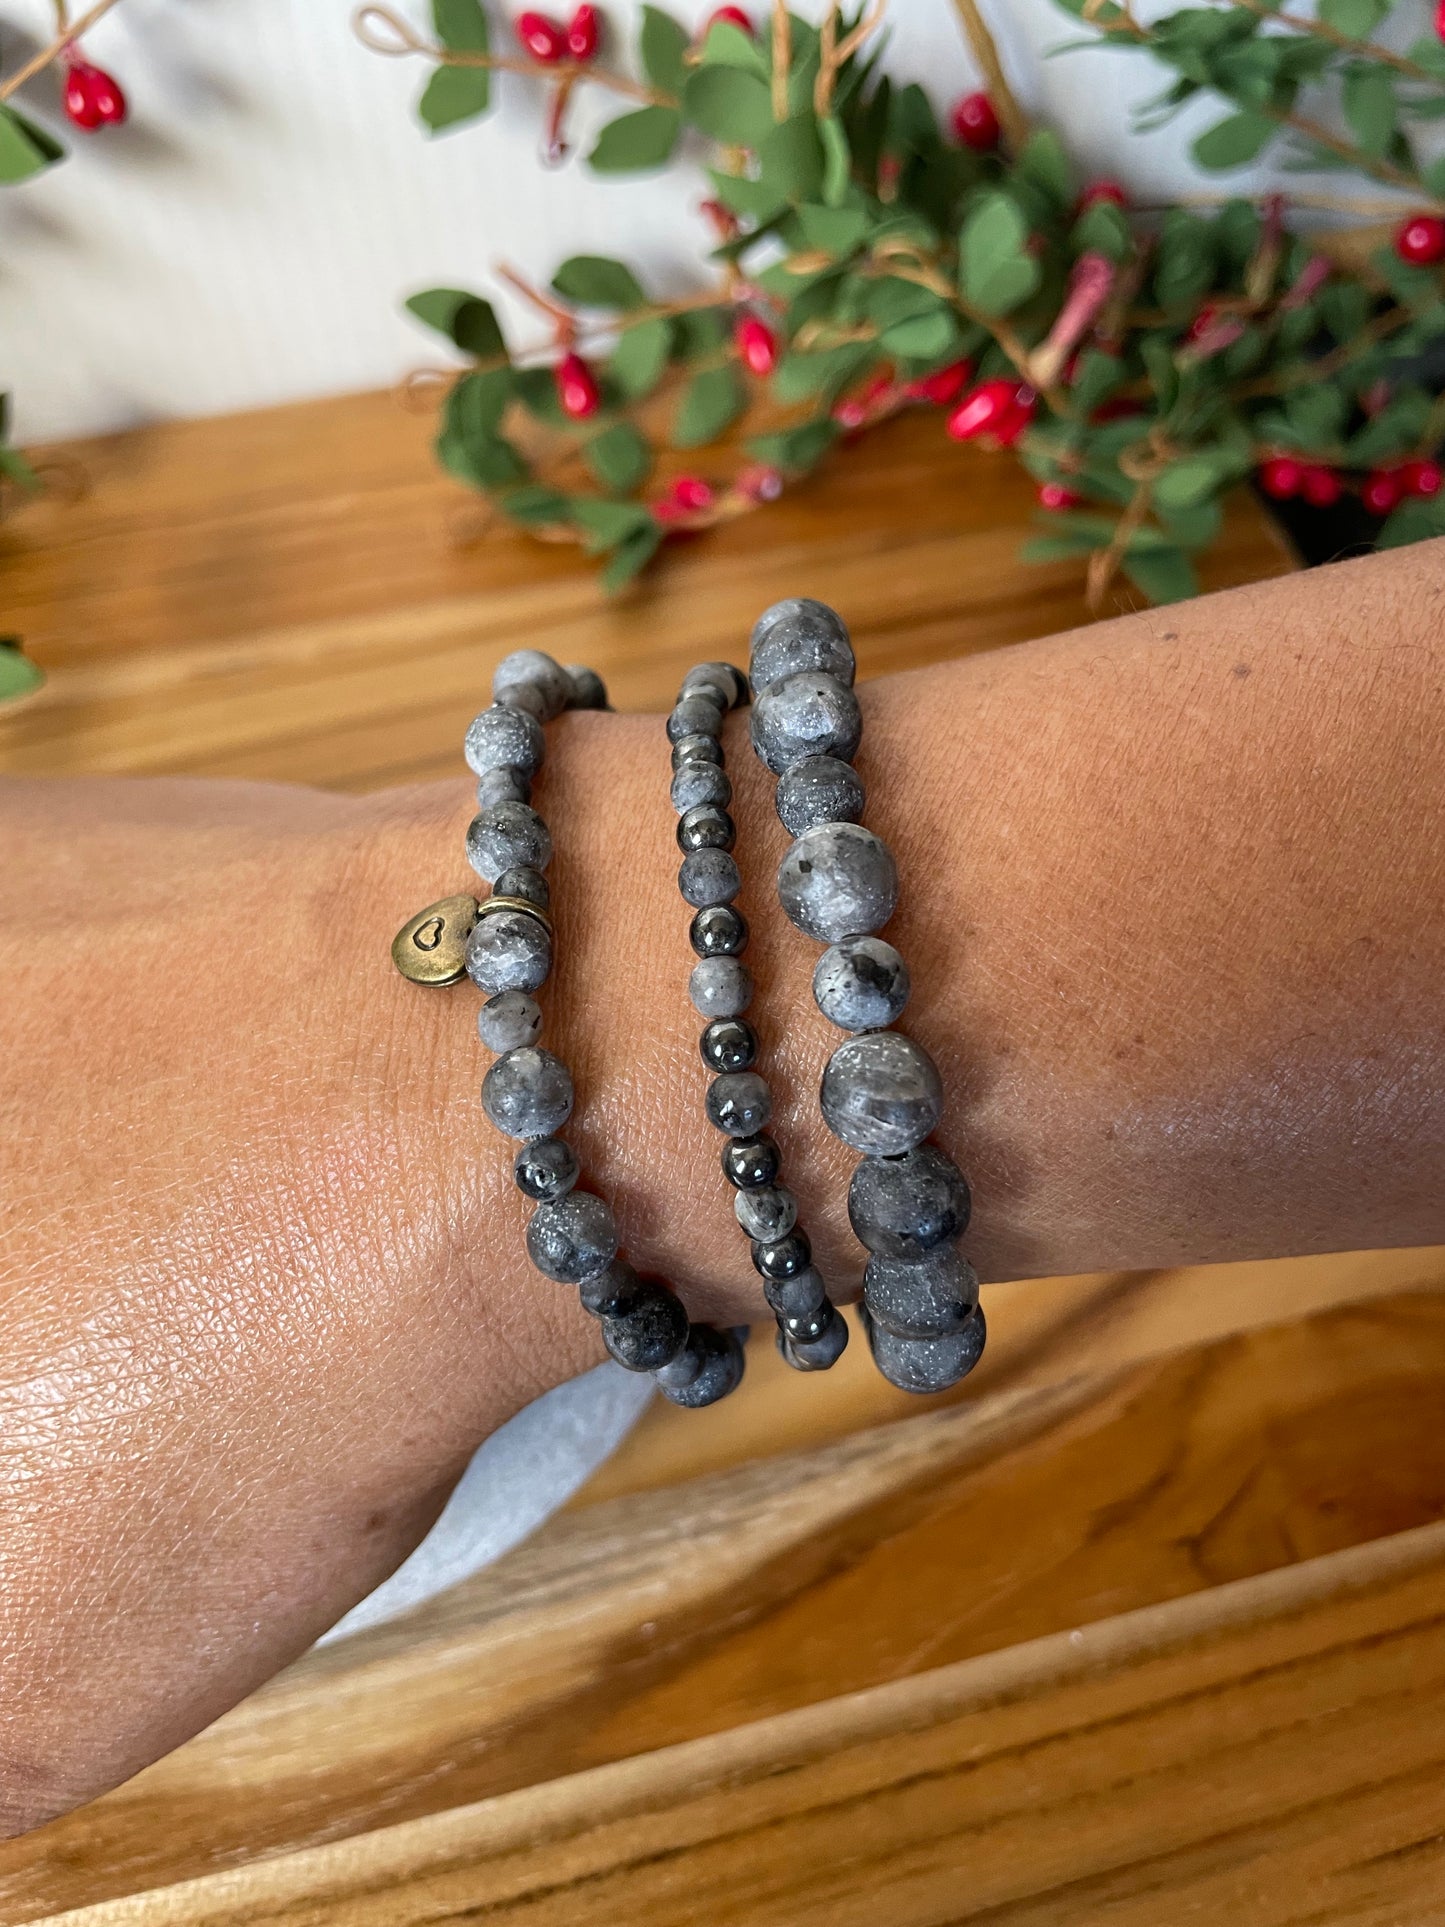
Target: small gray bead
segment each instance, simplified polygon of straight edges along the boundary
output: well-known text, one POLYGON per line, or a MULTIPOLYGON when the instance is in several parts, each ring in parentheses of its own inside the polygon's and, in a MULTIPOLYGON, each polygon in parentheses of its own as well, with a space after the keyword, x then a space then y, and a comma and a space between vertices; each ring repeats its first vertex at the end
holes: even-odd
POLYGON ((849 1336, 847 1321, 836 1307, 830 1305, 817 1336, 804 1339, 784 1328, 779 1328, 778 1347, 784 1359, 794 1369, 805 1371, 828 1370, 836 1363, 847 1347, 849 1336))
POLYGON ((693 1409, 708 1406, 733 1391, 744 1377, 745 1354, 739 1334, 733 1330, 721 1330, 705 1325, 691 1325, 686 1346, 700 1361, 700 1370, 683 1385, 658 1381, 664 1396, 676 1405, 693 1409))
POLYGON ((819 1314, 828 1301, 826 1283, 817 1266, 809 1265, 790 1278, 776 1280, 763 1278, 763 1291, 768 1304, 778 1318, 804 1318, 819 1314))
POLYGON ((480 918, 467 940, 465 957, 468 974, 489 996, 511 989, 533 992, 545 982, 551 967, 552 948, 550 934, 544 924, 531 914, 518 910, 499 910, 480 918))
POLYGON ((642 1281, 631 1265, 619 1256, 604 1270, 580 1282, 579 1299, 583 1309, 595 1317, 613 1317, 622 1315, 636 1302, 643 1288, 642 1281))
POLYGON ((551 860, 552 846, 550 835, 541 816, 526 803, 505 802, 492 805, 472 819, 466 834, 467 855, 474 869, 490 883, 505 871, 517 866, 543 871, 551 860))
POLYGON ((882 1376, 897 1388, 911 1393, 926 1394, 947 1390, 967 1375, 977 1363, 986 1341, 986 1324, 981 1306, 973 1311, 961 1330, 951 1336, 933 1339, 912 1339, 895 1336, 874 1320, 869 1320, 868 1333, 874 1360, 882 1376))
POLYGON ((763 1130, 771 1114, 771 1095, 765 1080, 754 1071, 721 1074, 712 1080, 705 1098, 706 1114, 715 1127, 732 1137, 751 1137, 763 1130))
POLYGON ((860 824, 822 824, 799 837, 785 856, 778 872, 777 887, 783 909, 795 926, 822 943, 837 943, 844 938, 872 933, 887 923, 896 906, 898 887, 896 867, 886 844, 860 824))
POLYGON ((832 755, 810 755, 790 766, 781 776, 775 789, 775 808, 786 829, 795 837, 824 822, 860 822, 865 804, 864 784, 850 764, 832 755))
POLYGON ((540 723, 525 711, 494 705, 479 714, 468 728, 464 748, 466 762, 478 777, 498 767, 514 767, 527 779, 534 777, 544 761, 545 741, 540 723))
POLYGON ((566 671, 544 652, 533 649, 523 649, 511 653, 502 659, 494 672, 492 685, 493 701, 503 701, 505 695, 522 688, 534 690, 539 700, 539 721, 548 722, 571 704, 574 687, 566 671))
POLYGON ((703 958, 694 965, 689 980, 689 995, 696 1010, 707 1020, 741 1015, 751 1003, 753 988, 750 972, 738 958, 727 956, 703 958))
POLYGON ((580 1174, 578 1159, 568 1144, 558 1137, 547 1137, 524 1143, 514 1158, 514 1181, 524 1194, 539 1202, 550 1202, 567 1194, 575 1185, 580 1174))
POLYGON ((913 1260, 871 1257, 864 1274, 864 1300, 874 1321, 897 1336, 918 1339, 945 1337, 962 1330, 978 1302, 978 1281, 973 1269, 952 1244, 945 1244, 913 1260))
POLYGON ((717 762, 687 761, 678 765, 673 775, 670 794, 673 807, 680 815, 699 805, 709 804, 725 807, 731 800, 733 792, 731 782, 725 770, 717 762))
POLYGON ((531 793, 531 781, 523 772, 509 766, 502 766, 484 772, 478 780, 476 795, 479 809, 485 810, 497 803, 510 802, 529 803, 531 793))
POLYGON ((611 1357, 625 1369, 638 1372, 655 1372, 670 1365, 683 1353, 689 1334, 688 1314, 678 1297, 659 1280, 644 1278, 639 1281, 639 1291, 624 1313, 602 1319, 602 1338, 611 1357))
POLYGON ((881 938, 855 935, 829 947, 818 960, 813 973, 813 992, 818 1008, 831 1023, 842 1029, 854 1032, 885 1028, 894 1023, 905 1008, 911 986, 908 969, 900 953, 881 938))
POLYGON ((911 1039, 895 1031, 879 1031, 848 1039, 836 1049, 823 1072, 820 1099, 824 1120, 835 1135, 867 1154, 883 1157, 899 1156, 922 1143, 937 1123, 942 1103, 941 1079, 931 1057, 911 1039))
POLYGON ((772 773, 780 776, 803 759, 825 756, 848 761, 857 750, 862 730, 861 713, 852 689, 830 676, 810 669, 791 676, 767 689, 753 705, 750 728, 754 750, 772 773))
POLYGON ((750 675, 754 695, 800 670, 822 670, 850 688, 855 678, 855 659, 846 625, 833 609, 811 598, 790 598, 773 605, 760 616, 751 634, 750 675))
POLYGON ((936 1146, 926 1143, 899 1157, 863 1159, 855 1169, 848 1191, 848 1214, 856 1236, 870 1252, 886 1258, 911 1259, 961 1237, 970 1216, 970 1191, 956 1164, 936 1146))
POLYGON ((595 670, 582 665, 567 665, 564 672, 567 676, 571 687, 570 707, 585 710, 605 710, 609 708, 608 694, 603 680, 595 670))
POLYGON ((488 1070, 482 1084, 482 1104, 487 1116, 501 1132, 520 1140, 554 1136, 566 1122, 573 1108, 573 1087, 569 1072, 559 1059, 544 1049, 525 1045, 501 1055, 488 1070))
POLYGON ((548 720, 547 709, 547 698, 542 690, 530 683, 519 683, 507 687, 496 693, 494 700, 503 707, 525 711, 541 722, 548 720))
POLYGON ((534 868, 522 866, 503 871, 493 882, 493 894, 497 896, 517 898, 533 904, 544 911, 550 908, 550 889, 546 879, 534 868))
POLYGON ((688 853, 683 859, 678 872, 678 887, 685 901, 697 908, 731 903, 741 889, 741 879, 735 859, 723 849, 703 848, 688 853))
POLYGON ((478 1011, 477 1026, 481 1042, 494 1052, 502 1053, 535 1044, 541 1034, 543 1018, 541 1008, 531 996, 522 991, 513 989, 504 991, 488 999, 478 1011))
POLYGON ((735 666, 724 661, 716 660, 695 665, 683 679, 679 699, 695 693, 707 694, 724 708, 745 706, 750 698, 747 680, 735 666))
POLYGON ((724 760, 722 747, 718 737, 695 733, 680 738, 672 745, 671 764, 674 773, 687 762, 711 762, 721 766, 724 760))
POLYGON ((710 697, 698 691, 681 696, 667 718, 666 731, 669 742, 674 743, 691 735, 717 736, 721 733, 725 706, 714 702, 710 697))
POLYGON ((604 1200, 594 1194, 574 1190, 555 1200, 538 1204, 529 1222, 526 1235, 527 1253, 538 1270, 559 1283, 576 1284, 606 1270, 616 1256, 618 1240, 612 1212, 604 1200))
POLYGON ((735 1196, 735 1215, 740 1226, 751 1240, 769 1243, 781 1238, 793 1229, 797 1219, 797 1201, 787 1186, 771 1185, 752 1189, 739 1189, 735 1196))

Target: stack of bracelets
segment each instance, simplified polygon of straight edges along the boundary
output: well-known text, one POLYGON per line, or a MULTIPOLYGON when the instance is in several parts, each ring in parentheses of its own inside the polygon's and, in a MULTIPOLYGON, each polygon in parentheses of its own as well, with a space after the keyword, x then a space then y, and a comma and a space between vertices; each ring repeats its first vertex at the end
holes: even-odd
MULTIPOLYGON (((759 1039, 746 1017, 754 988, 742 956, 750 933, 734 902, 741 888, 722 739, 725 714, 753 698, 753 750, 777 779, 776 810, 794 841, 777 873, 779 903, 797 928, 826 946, 812 976, 818 1009, 847 1035, 824 1067, 819 1101, 826 1126, 863 1155, 848 1186, 848 1218, 867 1253, 861 1319, 878 1369, 891 1384, 912 1392, 939 1392, 968 1374, 984 1349, 985 1328, 975 1274, 956 1246, 969 1217, 969 1189, 955 1164, 928 1138, 941 1112, 941 1079, 928 1053, 893 1027, 909 996, 909 973, 901 955, 877 935, 895 909, 898 877, 887 845, 861 825, 865 791, 851 764, 861 736, 853 651, 843 621, 822 603, 796 598, 769 608, 753 630, 749 677, 723 661, 690 670, 668 720, 681 894, 692 910, 690 998, 704 1020, 699 1049, 709 1073, 705 1116, 724 1136, 721 1164, 789 1365, 804 1372, 830 1368, 847 1346, 848 1328, 814 1263, 769 1125, 771 1093, 755 1067, 759 1039)), ((496 1056, 482 1083, 482 1106, 494 1126, 520 1143, 512 1168, 516 1185, 534 1204, 525 1239, 530 1260, 548 1278, 576 1286, 612 1357, 627 1370, 650 1373, 667 1399, 690 1408, 712 1404, 742 1381, 746 1331, 694 1323, 666 1281, 640 1275, 621 1257, 611 1207, 579 1186, 579 1160, 561 1135, 575 1102, 568 1069, 540 1043, 543 1015, 535 996, 551 972, 550 831, 530 801, 545 749, 543 726, 566 708, 607 708, 606 690, 595 673, 525 649, 504 658, 493 679, 493 703, 468 728, 464 754, 477 779, 478 812, 466 832, 467 857, 492 894, 449 896, 415 915, 393 940, 393 961, 411 982, 438 985, 470 976, 487 997, 477 1016, 480 1039, 496 1056)))

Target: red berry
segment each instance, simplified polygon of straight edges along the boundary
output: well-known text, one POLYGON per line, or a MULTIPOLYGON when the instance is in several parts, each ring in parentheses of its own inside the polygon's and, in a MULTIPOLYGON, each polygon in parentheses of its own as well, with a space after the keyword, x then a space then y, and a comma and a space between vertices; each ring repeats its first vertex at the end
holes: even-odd
POLYGON ((862 401, 856 398, 849 398, 836 403, 831 411, 832 419, 847 430, 862 428, 866 420, 867 411, 862 401))
POLYGON ((1318 508, 1326 508, 1334 505, 1340 498, 1343 489, 1339 476, 1331 469, 1321 464, 1308 464, 1302 470, 1300 480, 1300 492, 1309 504, 1318 508))
POLYGON ((1276 500, 1288 500, 1300 493, 1304 474, 1304 465, 1293 457, 1279 456, 1265 460, 1258 469, 1259 485, 1267 495, 1276 500))
POLYGON ((1397 255, 1404 261, 1412 265, 1425 266, 1433 265, 1445 258, 1445 219, 1432 214, 1416 214, 1403 223, 1396 233, 1394 244, 1397 255))
POLYGON ((73 124, 86 131, 92 131, 102 124, 103 118, 93 85, 96 70, 80 59, 68 61, 63 96, 64 111, 73 124))
POLYGON ((967 440, 986 435, 1001 445, 1009 445, 1019 437, 1032 419, 1035 403, 1034 390, 1012 378, 1000 377, 979 384, 965 395, 947 419, 947 432, 953 439, 967 440))
POLYGON ((905 392, 910 399, 920 400, 939 406, 945 406, 953 402, 972 378, 973 369, 970 361, 963 359, 907 384, 905 392))
POLYGON ((955 104, 951 117, 953 132, 961 144, 977 152, 991 152, 998 146, 1001 130, 997 114, 987 93, 979 91, 965 96, 955 104))
POLYGON ((600 23, 596 8, 585 3, 578 6, 568 25, 566 39, 568 52, 574 58, 581 61, 589 61, 597 53, 600 36, 600 23))
POLYGON ((91 98, 102 124, 120 124, 125 120, 127 112, 126 98, 118 82, 107 71, 93 66, 90 71, 90 84, 91 98))
POLYGON ((1123 186, 1114 179, 1103 178, 1086 185, 1078 196, 1077 211, 1082 212, 1093 205, 1108 203, 1124 209, 1128 204, 1128 196, 1123 186))
POLYGON ((1039 504, 1043 509, 1053 512, 1065 511, 1078 506, 1082 499, 1078 493, 1058 482, 1046 482, 1039 486, 1037 497, 1039 504))
POLYGON ((600 404, 600 392, 592 372, 585 361, 574 352, 569 352, 562 357, 555 370, 555 378, 559 401, 564 412, 573 419, 586 419, 596 412, 600 404))
POLYGON ((1206 304, 1194 317, 1186 332, 1186 341, 1197 342, 1211 331, 1219 319, 1218 309, 1212 304, 1206 304))
POLYGON ((705 511, 713 505, 714 491, 711 485, 701 477, 693 475, 684 475, 674 481, 671 492, 672 500, 683 513, 696 513, 705 511))
POLYGON ((734 339, 740 355, 748 369, 757 376, 766 376, 774 370, 778 359, 778 340, 772 330, 756 315, 744 312, 737 320, 734 331, 734 339))
POLYGON ((1445 0, 1438 0, 1435 15, 1435 31, 1438 38, 1445 42, 1445 0))
POLYGON ((526 11, 518 16, 515 25, 517 36, 522 46, 533 59, 542 64, 554 64, 562 59, 567 50, 567 36, 560 24, 548 16, 536 11, 526 11))
POLYGON ((715 9, 709 16, 704 26, 703 33, 704 38, 714 24, 730 24, 751 37, 754 31, 752 20, 742 7, 734 5, 724 5, 715 9))
POLYGON ((1440 491, 1443 478, 1441 465, 1433 460, 1412 460, 1402 465, 1398 472, 1403 492, 1420 497, 1432 497, 1440 491))
POLYGON ((1381 469, 1371 473, 1360 489, 1362 503, 1372 513, 1380 516, 1387 514, 1396 506, 1404 491, 1400 470, 1381 469))
POLYGON ((769 465, 760 465, 743 471, 737 478, 737 486, 742 493, 757 502, 766 502, 778 499, 783 491, 783 476, 777 468, 769 465))

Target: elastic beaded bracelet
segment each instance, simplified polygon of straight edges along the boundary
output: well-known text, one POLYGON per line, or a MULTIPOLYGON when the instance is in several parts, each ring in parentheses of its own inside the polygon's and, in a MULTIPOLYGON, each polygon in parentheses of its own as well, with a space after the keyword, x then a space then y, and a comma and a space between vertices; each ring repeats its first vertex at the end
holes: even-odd
POLYGON ((639 1274, 620 1256, 613 1212, 600 1196, 578 1188, 580 1163, 559 1133, 573 1111, 573 1084, 565 1064, 539 1044, 544 1016, 534 996, 550 973, 553 953, 549 887, 544 874, 553 852, 549 830, 530 802, 531 784, 544 759, 543 725, 565 708, 606 708, 606 690, 594 671, 561 667, 540 651, 522 650, 506 657, 493 676, 494 703, 473 720, 465 741, 466 760, 477 777, 479 811, 466 832, 467 859, 492 888, 490 897, 452 896, 417 914, 398 933, 391 950, 399 971, 413 981, 441 985, 468 975, 488 997, 478 1014, 479 1038, 497 1056, 482 1081, 481 1104, 493 1125, 521 1143, 513 1161, 514 1182, 535 1205, 526 1233, 527 1252, 535 1268, 554 1281, 578 1285, 582 1307, 599 1319, 606 1350, 626 1370, 650 1373, 666 1397, 680 1406, 705 1407, 735 1389, 744 1371, 741 1334, 693 1322, 669 1284, 639 1274))
POLYGON ((851 1034, 832 1054, 822 1076, 820 1098, 823 1119, 835 1135, 864 1154, 849 1183, 848 1212, 855 1234, 870 1253, 864 1276, 864 1323, 877 1367, 894 1386, 919 1393, 943 1390, 969 1373, 982 1353, 986 1332, 975 1273, 956 1247, 970 1216, 969 1188, 954 1162, 927 1140, 941 1113, 941 1080, 932 1059, 917 1043, 892 1027, 908 1002, 909 972, 899 952, 876 935, 895 911, 898 884, 894 859, 884 842, 861 825, 865 789, 850 763, 861 738, 861 714, 852 689, 856 665, 847 629, 833 609, 806 598, 777 603, 760 617, 751 637, 752 747, 778 780, 775 808, 794 840, 778 871, 778 898, 794 926, 826 946, 812 977, 815 1000, 828 1021, 851 1034))
POLYGON ((721 738, 725 713, 749 701, 747 678, 726 662, 706 662, 688 672, 666 726, 673 749, 672 803, 678 813, 679 891, 694 912, 690 941, 699 958, 689 978, 689 996, 705 1023, 700 1039, 701 1060, 713 1076, 704 1102, 707 1119, 725 1135, 721 1168, 735 1191, 735 1219, 750 1242, 752 1258, 776 1321, 778 1350, 790 1367, 805 1371, 828 1369, 840 1358, 848 1339, 847 1323, 830 1300, 790 1190, 778 1181, 782 1162, 776 1142, 764 1132, 772 1110, 768 1085, 755 1069, 758 1039, 743 1014, 752 1000, 752 977, 740 957, 748 941, 747 921, 732 906, 741 884, 733 850, 736 833, 721 738))

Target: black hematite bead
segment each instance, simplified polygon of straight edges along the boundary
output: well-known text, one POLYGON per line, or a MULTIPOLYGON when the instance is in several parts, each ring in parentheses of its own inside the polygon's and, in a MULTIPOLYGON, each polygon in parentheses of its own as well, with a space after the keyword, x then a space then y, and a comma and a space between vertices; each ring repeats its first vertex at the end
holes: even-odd
POLYGON ((723 1147, 721 1158, 723 1172, 729 1183, 738 1189, 752 1189, 772 1184, 780 1170, 781 1162, 779 1150, 773 1139, 765 1134, 752 1137, 729 1140, 723 1147))
POLYGON ((737 1072, 749 1069, 757 1056, 757 1038, 751 1027, 743 1019, 734 1017, 716 1020, 708 1024, 700 1035, 700 1051, 704 1064, 714 1072, 737 1072))
POLYGON ((574 1187, 579 1175, 579 1163, 573 1150, 560 1138, 548 1137, 533 1140, 521 1146, 514 1161, 514 1181, 523 1193, 537 1201, 551 1201, 564 1195, 574 1187))
POLYGON ((832 1306, 826 1303, 816 1311, 800 1315, 782 1317, 779 1321, 780 1326, 789 1338, 804 1343, 816 1341, 829 1327, 834 1311, 832 1306))
POLYGON ((726 809, 713 804, 701 804, 690 808, 677 820, 676 837, 678 846, 685 854, 705 847, 731 851, 737 838, 734 820, 726 809))
POLYGON ((746 920, 732 905, 714 904, 700 909, 692 920, 689 933, 691 945, 698 956, 738 955, 746 947, 749 932, 746 920))
POLYGON ((684 763, 693 761, 708 762, 721 765, 724 759, 721 745, 717 738, 700 734, 692 734, 679 739, 674 743, 671 758, 671 765, 674 772, 684 763))
POLYGON ((763 1278, 777 1281, 794 1277, 811 1265, 811 1245, 806 1233, 797 1228, 787 1236, 770 1244, 752 1243, 751 1248, 752 1260, 755 1268, 763 1278))

